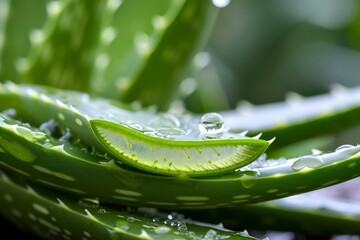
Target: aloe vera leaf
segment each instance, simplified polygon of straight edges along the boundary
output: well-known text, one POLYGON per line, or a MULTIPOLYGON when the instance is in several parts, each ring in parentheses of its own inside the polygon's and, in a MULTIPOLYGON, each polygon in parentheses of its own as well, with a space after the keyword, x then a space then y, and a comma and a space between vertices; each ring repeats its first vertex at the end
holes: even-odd
MULTIPOLYGON (((100 95, 114 98, 118 98, 126 88, 126 77, 138 67, 145 59, 137 53, 139 45, 134 44, 143 36, 161 35, 162 30, 166 23, 172 19, 174 14, 181 8, 183 1, 146 1, 132 0, 130 1, 122 1, 120 6, 116 12, 112 19, 108 17, 103 23, 99 53, 96 60, 95 69, 95 73, 92 79, 91 86, 91 91, 100 95), (136 15, 142 18, 134 17, 136 15)), ((155 42, 156 39, 150 39, 155 42)))
POLYGON ((216 222, 221 221, 226 227, 235 229, 239 226, 254 230, 260 230, 287 231, 310 235, 316 235, 329 236, 337 234, 356 235, 360 234, 360 208, 358 203, 340 200, 309 197, 305 195, 295 196, 266 202, 225 209, 217 209, 202 211, 193 211, 185 212, 186 215, 198 220, 205 219, 209 222, 216 222))
MULTIPOLYGON (((144 206, 166 208, 185 208, 195 206, 212 207, 221 202, 231 201, 231 197, 224 195, 225 198, 215 192, 208 192, 207 187, 213 187, 220 188, 221 181, 217 182, 210 179, 203 179, 184 177, 169 177, 151 174, 127 167, 123 164, 116 164, 111 156, 100 156, 96 152, 92 153, 87 152, 87 148, 79 147, 70 143, 64 143, 47 135, 39 130, 0 116, 0 165, 31 180, 57 189, 84 196, 91 196, 99 198, 102 202, 111 202, 136 206, 144 206), (191 188, 197 184, 202 190, 191 188), (90 184, 89 179, 98 179, 90 184)), ((234 185, 240 185, 242 180, 238 174, 232 179, 234 185)), ((238 188, 233 189, 236 193, 238 188)))
POLYGON ((209 178, 174 177, 151 174, 128 167, 123 164, 116 164, 112 158, 84 152, 80 147, 70 143, 63 143, 28 126, 4 118, 0 125, 0 133, 2 137, 0 141, 0 166, 7 169, 28 179, 55 189, 86 197, 98 198, 101 202, 116 203, 131 206, 145 206, 166 209, 203 209, 241 205, 280 198, 314 190, 342 182, 359 176, 360 157, 359 156, 360 146, 344 146, 333 153, 329 153, 316 156, 305 156, 287 160, 271 161, 264 161, 260 159, 252 164, 233 173, 209 178), (90 179, 96 180, 89 184, 90 179))
MULTIPOLYGON (((2 53, 4 49, 3 47, 4 43, 5 27, 5 23, 7 16, 9 7, 9 3, 8 0, 0 0, 0 38, 0 56, 3 56, 2 55, 2 53)), ((0 73, 1 75, 2 69, 2 61, 1 57, 0 57, 0 73)), ((2 81, 2 78, 0 78, 0 81, 2 81)))
POLYGON ((91 76, 96 54, 97 47, 99 40, 102 18, 114 10, 106 7, 106 1, 68 0, 50 2, 48 7, 49 13, 48 20, 43 30, 38 30, 36 39, 36 46, 33 47, 28 60, 28 66, 22 73, 22 78, 23 82, 34 83, 64 88, 83 90, 88 90, 91 76))
POLYGON ((193 1, 188 0, 180 2, 174 2, 177 4, 181 3, 181 6, 169 19, 165 18, 166 23, 164 29, 155 36, 155 41, 149 43, 146 38, 138 41, 139 54, 141 55, 142 61, 134 71, 129 75, 124 77, 129 79, 129 85, 124 93, 120 98, 122 101, 129 102, 137 100, 141 101, 145 105, 154 105, 158 106, 160 110, 165 110, 173 98, 174 94, 180 83, 195 53, 204 45, 206 38, 210 32, 216 16, 217 10, 211 1, 205 0, 193 1))
POLYGON ((358 123, 358 115, 360 108, 360 87, 355 87, 351 89, 334 89, 331 93, 306 98, 295 101, 294 100, 281 103, 273 103, 260 106, 248 107, 244 107, 237 110, 221 112, 222 116, 230 129, 235 132, 247 130, 251 133, 255 134, 259 132, 263 132, 263 137, 267 138, 276 136, 276 141, 272 144, 272 148, 283 146, 297 141, 318 135, 327 134, 346 128, 358 123))
POLYGON ((173 239, 177 238, 186 239, 191 239, 198 238, 202 239, 211 234, 215 237, 230 239, 257 239, 251 237, 245 232, 234 232, 211 225, 184 219, 174 219, 172 220, 159 218, 165 214, 148 210, 146 213, 146 217, 139 212, 133 212, 120 209, 103 206, 94 199, 75 199, 26 182, 24 183, 9 175, 1 171, 0 182, 0 188, 3 196, 0 201, 2 207, 1 211, 5 216, 16 224, 30 232, 34 233, 43 238, 86 239, 173 239))
POLYGON ((231 172, 240 167, 248 164, 260 156, 266 149, 270 143, 264 140, 245 137, 241 135, 221 131, 222 123, 206 125, 201 124, 201 128, 211 127, 208 130, 216 130, 216 134, 209 133, 201 134, 198 124, 198 120, 190 117, 178 117, 168 114, 163 115, 146 111, 130 111, 119 107, 104 99, 92 99, 88 96, 81 93, 61 91, 49 88, 22 86, 8 83, 0 86, 0 98, 3 103, 2 109, 15 108, 18 112, 20 117, 36 125, 54 119, 65 128, 69 129, 88 145, 102 149, 116 156, 115 160, 119 160, 137 168, 156 173, 168 175, 181 175, 194 176, 217 175, 227 172, 231 172))
POLYGON ((335 147, 335 140, 334 136, 330 136, 326 135, 327 136, 323 136, 302 140, 298 142, 291 144, 285 146, 271 151, 267 151, 266 156, 267 154, 267 158, 272 159, 279 159, 283 157, 288 158, 293 158, 307 154, 322 153, 324 149, 331 149, 334 145, 335 147))
POLYGON ((48 1, 44 0, 32 1, 14 1, 2 0, 0 3, 0 81, 11 80, 17 82, 19 82, 18 70, 23 66, 24 60, 26 58, 31 47, 31 38, 34 34, 36 29, 41 28, 46 18, 46 10, 45 6, 48 1))

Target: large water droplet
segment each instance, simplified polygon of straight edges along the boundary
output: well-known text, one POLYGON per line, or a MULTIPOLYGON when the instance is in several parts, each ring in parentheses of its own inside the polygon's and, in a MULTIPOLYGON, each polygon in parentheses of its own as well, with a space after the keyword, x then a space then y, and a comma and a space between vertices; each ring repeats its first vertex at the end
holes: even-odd
POLYGON ((224 121, 221 115, 213 112, 211 113, 207 113, 203 115, 200 119, 199 126, 198 126, 201 133, 204 134, 208 134, 212 135, 213 134, 221 134, 224 128, 224 121))
POLYGON ((258 171, 254 170, 245 170, 240 172, 242 175, 240 179, 243 186, 243 187, 248 189, 256 185, 258 181, 260 174, 258 171))
POLYGON ((316 168, 320 167, 324 165, 324 161, 319 157, 313 156, 305 156, 298 158, 292 165, 292 169, 296 171, 299 171, 305 168, 316 168))

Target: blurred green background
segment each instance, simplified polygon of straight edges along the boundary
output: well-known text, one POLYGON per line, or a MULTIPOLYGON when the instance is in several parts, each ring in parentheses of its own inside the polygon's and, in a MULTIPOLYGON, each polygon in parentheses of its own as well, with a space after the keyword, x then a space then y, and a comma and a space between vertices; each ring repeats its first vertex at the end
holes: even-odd
POLYGON ((360 2, 355 0, 274 0, 270 1, 260 0, 232 0, 228 6, 220 10, 219 16, 207 48, 207 50, 215 63, 223 88, 230 92, 227 99, 232 107, 237 100, 244 99, 257 104, 283 100, 285 94, 289 91, 294 91, 306 96, 312 95, 329 91, 330 85, 338 83, 348 87, 357 85, 360 68, 360 2))
MULTIPOLYGON (((263 104, 272 102, 283 101, 289 92, 295 92, 305 97, 329 92, 332 86, 337 86, 341 85, 347 87, 357 86, 359 82, 360 68, 360 1, 354 0, 274 0, 270 1, 260 0, 232 0, 227 7, 221 9, 215 26, 205 51, 195 57, 193 67, 193 75, 183 83, 187 107, 196 112, 217 111, 236 107, 239 101, 245 100, 255 104, 263 104)), ((351 143, 355 144, 359 142, 360 131, 355 127, 336 136, 336 144, 351 143)))

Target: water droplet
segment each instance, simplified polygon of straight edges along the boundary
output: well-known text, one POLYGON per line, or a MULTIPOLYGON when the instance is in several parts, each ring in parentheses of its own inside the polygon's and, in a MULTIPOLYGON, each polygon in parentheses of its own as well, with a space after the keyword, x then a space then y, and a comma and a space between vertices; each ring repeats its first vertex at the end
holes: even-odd
POLYGON ((127 231, 129 229, 128 222, 123 220, 119 220, 117 221, 116 222, 116 227, 121 229, 125 231, 127 231))
POLYGON ((211 240, 216 239, 217 235, 217 232, 215 230, 211 229, 207 231, 203 239, 207 240, 211 240))
POLYGON ((143 128, 140 124, 132 123, 128 125, 127 126, 131 128, 139 131, 143 130, 143 128))
POLYGON ((31 130, 20 126, 16 128, 17 132, 23 137, 29 141, 38 141, 45 140, 46 138, 46 134, 42 132, 35 132, 31 130))
POLYGON ((106 210, 104 209, 100 209, 99 208, 98 213, 105 214, 106 212, 106 210))
POLYGON ((317 168, 323 166, 324 164, 323 160, 319 157, 313 156, 305 156, 298 158, 292 165, 292 169, 296 171, 299 171, 303 169, 304 168, 317 168))
POLYGON ((149 123, 150 126, 156 128, 176 128, 180 126, 180 122, 178 118, 171 114, 167 113, 165 114, 160 115, 162 116, 158 116, 151 120, 149 123))
POLYGON ((155 131, 151 131, 147 130, 146 131, 142 131, 143 133, 149 136, 154 137, 160 138, 164 138, 164 136, 162 134, 155 131))
POLYGON ((135 220, 135 218, 133 217, 128 217, 127 220, 129 222, 134 222, 135 220))
POLYGON ((156 234, 164 234, 168 233, 171 229, 169 227, 165 226, 159 226, 155 228, 154 231, 156 234))
POLYGON ((175 127, 173 128, 162 128, 156 129, 157 131, 158 132, 162 134, 173 135, 183 135, 187 133, 183 130, 179 128, 175 128, 175 127))
POLYGON ((15 118, 17 114, 17 113, 15 109, 9 108, 11 109, 7 109, 2 112, 4 115, 10 118, 15 118))
POLYGON ((213 3, 216 7, 221 8, 226 7, 230 2, 230 0, 212 0, 213 3))
POLYGON ((346 145, 343 145, 337 148, 336 151, 337 152, 341 152, 354 148, 354 146, 349 144, 344 144, 346 145))
POLYGON ((35 132, 34 134, 35 140, 40 140, 40 141, 45 139, 46 138, 46 134, 42 132, 35 132))
POLYGON ((178 220, 173 220, 170 225, 173 227, 176 227, 180 224, 178 220))
POLYGON ((202 134, 221 134, 224 128, 224 121, 221 115, 220 115, 216 113, 205 113, 200 119, 199 125, 199 129, 202 134))
POLYGON ((83 198, 78 201, 78 203, 82 206, 88 208, 92 208, 96 209, 99 208, 99 200, 94 198, 83 198))
POLYGON ((172 220, 170 219, 166 219, 168 220, 164 220, 164 224, 170 226, 171 226, 172 220))
POLYGON ((258 181, 260 174, 258 171, 252 170, 245 170, 240 172, 242 175, 240 179, 243 186, 243 187, 248 189, 256 185, 258 181))
POLYGON ((187 226, 184 224, 179 224, 177 228, 179 230, 177 231, 183 232, 187 231, 187 226))

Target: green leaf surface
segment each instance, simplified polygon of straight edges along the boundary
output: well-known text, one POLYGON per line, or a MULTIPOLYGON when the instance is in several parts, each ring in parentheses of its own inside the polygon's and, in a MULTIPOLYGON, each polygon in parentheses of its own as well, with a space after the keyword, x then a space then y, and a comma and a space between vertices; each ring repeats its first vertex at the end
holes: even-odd
POLYGON ((231 131, 238 132, 246 130, 253 134, 263 132, 263 137, 268 138, 276 137, 276 141, 271 146, 275 148, 308 138, 320 135, 329 134, 359 123, 358 118, 360 110, 360 87, 355 87, 348 89, 333 89, 331 93, 300 99, 290 99, 286 102, 272 103, 260 106, 253 106, 245 105, 236 110, 221 112, 225 122, 231 131))
POLYGON ((106 1, 67 0, 49 2, 48 7, 49 16, 43 29, 38 31, 34 37, 34 46, 31 51, 26 68, 23 69, 22 76, 22 82, 34 83, 62 88, 66 88, 82 90, 88 90, 93 70, 101 28, 102 18, 115 11, 115 9, 109 9, 106 5, 106 1))
POLYGON ((187 216, 193 217, 194 219, 205 220, 209 222, 215 222, 222 221, 224 225, 233 229, 239 229, 244 227, 249 229, 265 231, 274 231, 293 232, 301 234, 305 233, 314 236, 323 236, 346 235, 359 235, 360 231, 359 227, 360 223, 360 210, 358 202, 326 198, 319 196, 318 198, 310 197, 305 194, 303 195, 295 196, 271 201, 232 208, 218 209, 202 211, 192 211, 186 212, 187 216))
POLYGON ((119 161, 150 172, 168 175, 203 176, 214 175, 230 172, 255 160, 266 150, 270 142, 224 131, 220 116, 209 114, 210 118, 199 123, 199 119, 188 116, 176 116, 166 113, 156 113, 140 109, 136 111, 122 108, 105 99, 91 97, 78 92, 69 92, 48 88, 24 86, 8 83, 0 86, 0 99, 6 103, 0 109, 15 108, 21 118, 37 126, 52 119, 56 121, 64 130, 69 129, 73 135, 79 138, 90 147, 96 147, 115 156, 115 161, 119 161))
POLYGON ((202 178, 160 176, 140 171, 130 168, 123 164, 117 164, 111 156, 107 155, 99 156, 99 154, 81 146, 77 146, 68 142, 64 143, 24 124, 3 118, 0 125, 0 132, 2 137, 0 141, 0 165, 28 179, 48 186, 52 188, 87 197, 94 197, 103 202, 123 204, 134 206, 141 206, 156 207, 166 209, 191 209, 212 208, 241 205, 275 199, 310 191, 339 183, 359 176, 360 157, 359 156, 360 146, 343 146, 334 152, 320 155, 310 155, 292 159, 268 160, 261 158, 247 166, 232 173, 219 176, 202 178))
POLYGON ((100 47, 95 66, 95 74, 92 79, 91 86, 91 91, 98 94, 113 98, 119 98, 126 89, 129 80, 128 76, 138 69, 146 60, 137 52, 140 51, 139 41, 146 35, 152 43, 157 40, 157 35, 162 34, 162 30, 157 28, 166 26, 161 25, 171 20, 183 3, 183 1, 156 1, 126 0, 121 2, 121 4, 111 20, 110 16, 104 21, 101 36, 100 47))
POLYGON ((154 41, 149 41, 147 36, 140 35, 136 41, 138 52, 142 60, 136 69, 129 75, 124 77, 129 83, 124 95, 119 98, 126 102, 139 101, 146 105, 156 105, 162 110, 167 109, 168 105, 174 97, 174 94, 178 87, 195 53, 203 46, 215 19, 217 10, 211 1, 205 0, 192 1, 192 0, 176 1, 172 3, 180 6, 173 9, 169 13, 163 20, 160 18, 155 19, 155 28, 160 27, 154 37, 154 41))
POLYGON ((0 82, 7 80, 11 80, 15 82, 19 82, 23 81, 19 77, 19 70, 25 67, 26 58, 28 55, 31 48, 35 44, 30 40, 35 40, 37 32, 37 29, 42 28, 44 22, 47 17, 46 8, 46 3, 50 2, 47 0, 25 1, 15 1, 1 0, 0 3, 0 82))
POLYGON ((14 223, 25 230, 33 233, 43 239, 56 239, 60 238, 69 239, 152 239, 207 239, 213 237, 231 239, 257 239, 250 236, 245 232, 235 232, 212 225, 194 221, 188 220, 181 216, 162 213, 152 209, 134 210, 130 211, 120 207, 118 208, 102 206, 96 199, 75 199, 35 185, 20 181, 10 175, 0 171, 0 190, 4 196, 0 199, 1 206, 0 213, 4 215, 14 223))

